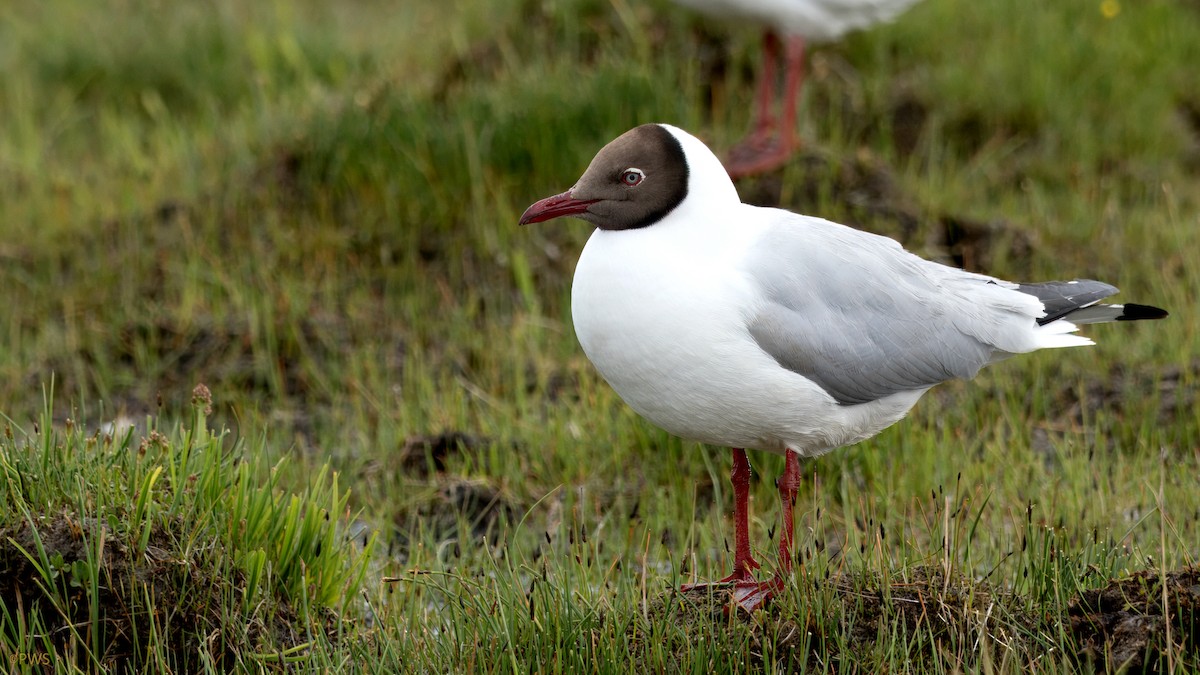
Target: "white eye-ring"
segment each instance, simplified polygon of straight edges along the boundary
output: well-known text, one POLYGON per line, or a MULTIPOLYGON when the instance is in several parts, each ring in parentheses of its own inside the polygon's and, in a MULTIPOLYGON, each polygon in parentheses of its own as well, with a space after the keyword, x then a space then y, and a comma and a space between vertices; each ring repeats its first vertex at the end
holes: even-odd
POLYGON ((620 180, 625 185, 629 187, 633 187, 639 184, 644 178, 644 173, 641 169, 631 167, 624 170, 621 174, 620 180))

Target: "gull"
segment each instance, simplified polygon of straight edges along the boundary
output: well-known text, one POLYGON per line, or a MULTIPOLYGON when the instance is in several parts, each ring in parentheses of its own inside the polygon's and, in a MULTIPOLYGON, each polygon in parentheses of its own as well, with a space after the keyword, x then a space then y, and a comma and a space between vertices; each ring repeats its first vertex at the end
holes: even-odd
POLYGON ((762 41, 763 53, 756 107, 754 131, 731 151, 727 165, 730 176, 737 178, 768 172, 781 167, 797 146, 794 133, 797 98, 803 79, 806 41, 822 42, 835 40, 850 31, 890 21, 917 0, 674 0, 679 4, 718 18, 744 19, 766 26, 762 41), (775 72, 783 42, 785 87, 782 99, 782 119, 777 119, 772 112, 775 96, 775 72))
POLYGON ((1020 284, 943 265, 911 254, 896 241, 819 218, 744 204, 718 159, 698 138, 667 124, 646 124, 630 130, 601 149, 573 188, 532 204, 519 219, 522 225, 571 215, 596 226, 580 256, 573 279, 572 316, 577 338, 590 361, 621 398, 643 417, 676 436, 733 449, 735 551, 732 574, 714 583, 732 585, 735 603, 752 612, 782 588, 792 567, 793 509, 801 477, 798 461, 870 438, 903 418, 924 393, 942 381, 971 378, 983 367, 1023 352, 1094 344, 1076 333, 1079 324, 1163 318, 1167 312, 1148 305, 1099 303, 1118 290, 1109 284, 1085 279, 1020 284), (748 530, 749 448, 786 455, 785 470, 777 485, 782 502, 778 572, 771 580, 757 581, 748 530))

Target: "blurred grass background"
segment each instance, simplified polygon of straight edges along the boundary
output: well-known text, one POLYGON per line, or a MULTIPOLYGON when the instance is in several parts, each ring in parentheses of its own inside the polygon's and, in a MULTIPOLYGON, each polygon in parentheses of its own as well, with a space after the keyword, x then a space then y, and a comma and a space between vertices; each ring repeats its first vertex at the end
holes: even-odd
MULTIPOLYGON (((471 577, 503 549, 514 565, 563 565, 555 608, 634 616, 680 575, 721 576, 727 563, 727 452, 675 440, 630 413, 593 371, 574 340, 568 303, 571 269, 589 231, 574 221, 518 229, 515 219, 529 202, 570 186, 604 142, 648 120, 674 123, 725 149, 748 127, 758 46, 755 27, 716 25, 665 2, 611 0, 523 1, 201 3, 51 1, 8 6, 0 28, 0 271, 8 326, 0 343, 0 409, 20 428, 39 422, 51 380, 53 423, 132 423, 147 434, 146 416, 181 417, 196 382, 207 383, 217 403, 212 420, 250 439, 295 490, 330 462, 396 570, 418 568, 471 577), (575 532, 607 533, 595 569, 577 562, 575 532)), ((1166 323, 1093 327, 1096 348, 1024 357, 936 390, 903 422, 875 439, 807 464, 808 542, 842 541, 824 556, 855 571, 906 568, 941 551, 938 519, 926 511, 930 491, 979 510, 966 567, 1022 590, 1022 564, 1009 557, 1027 521, 1041 524, 1079 572, 1103 559, 1105 574, 1191 563, 1200 537, 1197 295, 1200 275, 1200 5, 1182 0, 958 3, 924 0, 896 22, 814 50, 800 117, 806 152, 780 173, 740 185, 745 197, 899 236, 913 250, 1019 280, 1088 277, 1114 282, 1127 300, 1170 308, 1166 323)), ((488 624, 469 612, 449 619, 429 595, 467 593, 461 580, 441 589, 409 588, 394 615, 407 628, 392 654, 443 669, 541 669, 581 624, 545 638, 511 661, 488 650, 489 630, 534 624, 488 624)), ((754 542, 769 556, 779 458, 754 455, 754 542)), ((522 571, 520 589, 496 573, 471 593, 503 603, 534 595, 522 571)), ((614 663, 646 646, 616 639, 601 653, 614 663)))

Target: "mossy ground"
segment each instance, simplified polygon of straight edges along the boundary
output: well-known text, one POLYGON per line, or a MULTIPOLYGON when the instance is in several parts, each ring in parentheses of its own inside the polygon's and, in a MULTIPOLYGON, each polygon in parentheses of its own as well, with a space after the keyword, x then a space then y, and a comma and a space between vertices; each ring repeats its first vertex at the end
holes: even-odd
MULTIPOLYGON (((650 671, 991 672, 1115 669, 1196 670, 1187 580, 1200 542, 1200 415, 1196 399, 1200 334, 1193 309, 1200 286, 1200 10, 1177 0, 1042 3, 921 1, 896 22, 813 50, 799 124, 806 147, 783 171, 738 185, 743 197, 888 233, 923 255, 1018 280, 1094 277, 1121 287, 1120 299, 1168 307, 1168 321, 1088 328, 1097 347, 1021 357, 933 390, 906 420, 872 440, 807 463, 799 508, 802 572, 769 612, 746 618, 672 590, 684 581, 725 575, 728 563, 728 451, 678 441, 636 417, 599 378, 576 345, 569 316, 569 279, 588 229, 570 221, 520 229, 515 220, 528 203, 569 186, 601 145, 638 122, 671 121, 726 149, 749 127, 757 31, 704 21, 666 2, 374 2, 169 5, 59 0, 11 7, 0 30, 0 285, 8 299, 0 342, 0 406, 11 434, 0 439, 1 660, 18 672, 337 670, 343 672, 627 672, 633 662, 650 671), (213 390, 214 408, 198 425, 191 395, 197 382, 213 390)), ((770 569, 779 458, 753 455, 752 539, 770 569)))

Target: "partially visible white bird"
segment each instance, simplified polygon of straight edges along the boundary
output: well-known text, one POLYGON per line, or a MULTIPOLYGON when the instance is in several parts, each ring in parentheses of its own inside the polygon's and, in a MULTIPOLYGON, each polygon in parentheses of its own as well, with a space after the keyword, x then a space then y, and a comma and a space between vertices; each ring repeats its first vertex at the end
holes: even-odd
POLYGON ((759 75, 759 88, 754 130, 730 152, 725 165, 731 177, 736 178, 767 172, 782 166, 797 146, 795 124, 797 100, 804 75, 805 43, 832 41, 853 30, 892 20, 917 0, 674 0, 679 4, 718 18, 735 18, 753 21, 764 25, 762 69, 759 75), (785 87, 782 99, 782 119, 777 119, 772 110, 775 98, 776 65, 779 59, 782 34, 785 45, 785 87))
POLYGON ((812 457, 868 438, 901 419, 926 391, 944 380, 973 377, 983 366, 1036 349, 1090 345, 1093 341, 1074 334, 1080 323, 1162 318, 1166 311, 1143 305, 1101 305, 1098 301, 1117 292, 1110 284, 1087 280, 1022 285, 924 260, 904 250, 896 241, 817 218, 743 204, 717 157, 700 141, 676 127, 650 124, 637 127, 604 146, 572 189, 529 206, 519 221, 524 225, 571 214, 597 226, 577 262, 571 308, 578 338, 590 361, 625 401, 645 418, 680 437, 735 448, 732 478, 735 496, 735 556, 733 573, 718 583, 732 583, 738 604, 752 611, 781 587, 791 567, 792 509, 800 482, 799 456, 812 457), (783 504, 778 574, 770 581, 756 582, 748 534, 748 490, 750 469, 743 447, 786 454, 786 470, 778 485, 783 504))

